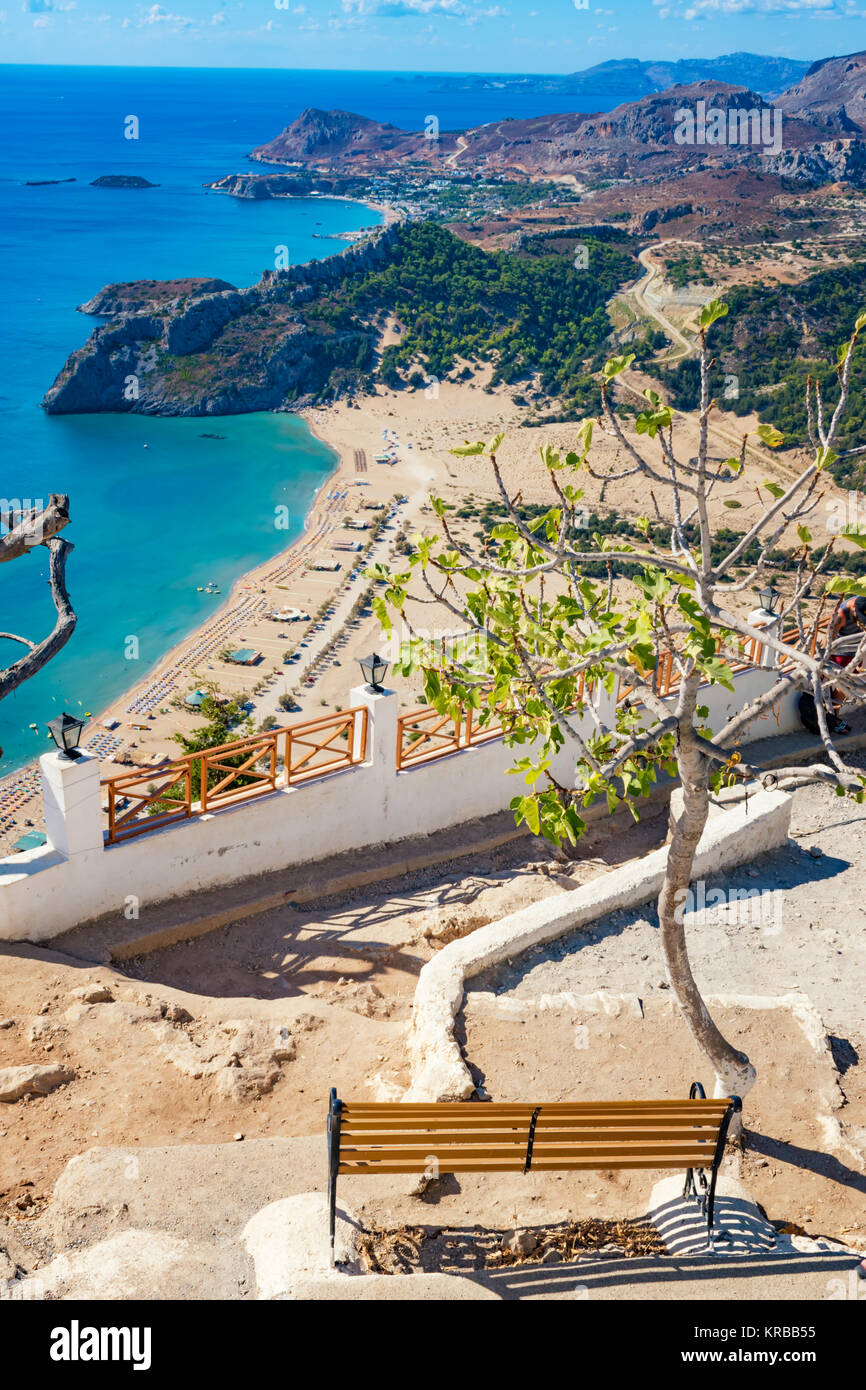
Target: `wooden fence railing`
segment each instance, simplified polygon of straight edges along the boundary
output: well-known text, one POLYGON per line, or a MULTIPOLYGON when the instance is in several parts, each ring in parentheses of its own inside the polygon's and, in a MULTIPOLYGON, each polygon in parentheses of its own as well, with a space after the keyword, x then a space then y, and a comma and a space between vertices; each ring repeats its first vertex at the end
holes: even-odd
MULTIPOLYGON (((500 724, 480 726, 473 722, 477 717, 471 709, 456 721, 450 716, 441 716, 429 707, 421 707, 398 717, 397 768, 401 770, 435 760, 470 746, 502 736, 500 724)), ((680 677, 672 652, 661 653, 656 669, 656 692, 662 699, 679 689, 680 677)), ((736 660, 730 663, 734 673, 762 665, 766 645, 757 638, 747 638, 736 660)), ((577 692, 578 703, 592 695, 592 686, 581 674, 577 692)), ((616 696, 617 703, 624 701, 636 689, 620 678, 616 696)), ((830 620, 829 614, 821 622, 810 644, 810 654, 814 655, 818 643, 830 620)), ((782 642, 796 644, 799 635, 796 629, 789 629, 782 634, 782 642)))
POLYGON ((366 754, 368 708, 359 707, 296 725, 251 736, 147 769, 136 769, 102 780, 107 792, 107 842, 111 844, 271 792, 282 786, 303 783, 362 762, 366 754))
MULTIPOLYGON (((147 769, 133 769, 102 781, 106 789, 107 841, 111 844, 275 791, 278 787, 304 783, 360 763, 367 756, 368 708, 358 707, 295 725, 255 735, 147 769)), ((500 723, 481 724, 478 712, 469 708, 455 719, 424 706, 398 716, 396 762, 399 772, 503 736, 500 723)), ((656 688, 662 698, 679 688, 680 679, 671 654, 665 653, 657 666, 656 688)), ((765 644, 750 638, 732 668, 735 672, 761 664, 765 644)), ((633 688, 620 683, 616 701, 626 699, 633 688)), ((796 643, 797 631, 786 631, 782 641, 796 643)), ((591 693, 580 680, 578 702, 591 693)), ((820 624, 819 634, 826 628, 830 616, 820 624)), ((819 635, 810 644, 814 654, 819 635)))
POLYGON ((396 761, 399 771, 499 737, 502 733, 501 724, 480 724, 478 713, 471 708, 461 713, 456 720, 450 715, 441 716, 433 708, 422 706, 398 717, 396 761))
MULTIPOLYGON (((763 664, 766 644, 756 638, 746 638, 742 650, 735 660, 729 661, 732 672, 737 673, 763 664)), ((679 688, 680 676, 675 667, 673 653, 663 653, 657 665, 657 692, 660 697, 665 697, 679 688)), ((814 656, 819 642, 830 622, 829 613, 820 623, 810 642, 810 655, 814 656)), ((800 634, 795 627, 781 634, 781 641, 790 645, 796 644, 800 634)), ((634 688, 620 681, 617 694, 617 704, 631 695, 634 688)), ((790 658, 782 657, 778 662, 782 669, 789 663, 790 658)))

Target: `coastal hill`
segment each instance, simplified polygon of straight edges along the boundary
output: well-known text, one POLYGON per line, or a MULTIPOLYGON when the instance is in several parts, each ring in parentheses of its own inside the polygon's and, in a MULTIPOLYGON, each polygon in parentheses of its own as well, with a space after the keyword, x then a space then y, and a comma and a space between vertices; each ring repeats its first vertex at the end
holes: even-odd
POLYGON ((857 134, 866 132, 866 53, 860 52, 843 57, 826 59, 813 64, 803 79, 780 96, 777 104, 786 114, 797 115, 805 112, 818 117, 843 134, 857 134))
POLYGON ((542 93, 566 95, 575 101, 574 110, 595 111, 618 104, 635 101, 646 95, 677 85, 715 79, 758 91, 766 98, 772 98, 802 78, 810 67, 807 61, 739 52, 711 59, 687 58, 675 60, 612 59, 571 74, 496 75, 456 74, 442 76, 439 80, 439 91, 475 91, 495 89, 505 94, 542 93))
POLYGON ((299 173, 262 175, 244 172, 226 175, 206 186, 212 190, 227 193, 237 197, 259 200, 280 197, 304 197, 310 194, 363 197, 369 187, 369 181, 364 177, 299 173))
MULTIPOLYGON (((275 139, 251 151, 253 160, 327 172, 345 171, 348 164, 354 174, 374 175, 393 170, 530 178, 563 175, 643 178, 701 168, 759 164, 771 152, 758 143, 676 142, 679 109, 696 110, 698 103, 723 112, 760 109, 766 105, 758 92, 714 80, 677 86, 597 114, 563 113, 522 120, 502 120, 458 133, 441 131, 438 139, 428 138, 424 131, 408 132, 345 112, 306 110, 275 139)), ((784 151, 796 151, 838 138, 839 128, 803 103, 784 119, 784 151)))
POLYGON ((444 149, 431 149, 437 142, 426 139, 423 133, 406 132, 392 125, 340 110, 325 111, 308 107, 272 141, 255 149, 250 157, 266 162, 307 164, 315 168, 337 166, 337 171, 346 172, 346 162, 351 161, 352 172, 362 167, 364 172, 407 159, 427 158, 434 162, 457 148, 456 135, 443 136, 444 149))
POLYGON ((493 363, 494 381, 512 383, 547 404, 556 398, 574 408, 598 408, 597 380, 610 330, 606 302, 637 272, 632 241, 624 231, 602 240, 579 233, 593 259, 591 276, 575 268, 573 254, 488 254, 434 223, 394 224, 338 255, 280 272, 266 272, 255 286, 167 298, 172 290, 159 284, 108 286, 92 303, 141 302, 142 312, 123 314, 95 330, 84 347, 72 354, 41 404, 51 414, 103 411, 195 416, 287 409, 371 390, 377 379, 387 386, 417 389, 456 370, 471 374, 467 361, 493 363), (385 326, 401 325, 396 339, 380 350, 385 326), (440 307, 448 302, 447 322, 440 307))
POLYGON ((216 278, 188 277, 190 278, 163 281, 143 280, 132 282, 119 282, 104 288, 90 300, 78 307, 79 311, 86 314, 109 317, 126 314, 156 311, 185 298, 236 290, 229 282, 216 278))
POLYGON ((355 270, 369 270, 389 257, 394 237, 393 227, 326 260, 277 272, 265 271, 257 285, 241 289, 230 287, 211 292, 177 291, 178 282, 139 282, 105 287, 89 304, 105 307, 126 300, 143 304, 142 312, 121 313, 117 319, 94 330, 86 344, 71 355, 41 403, 48 413, 129 412, 177 416, 239 413, 280 408, 289 400, 317 395, 331 379, 338 390, 340 368, 366 366, 371 354, 371 335, 351 319, 343 324, 305 322, 299 307, 355 270))

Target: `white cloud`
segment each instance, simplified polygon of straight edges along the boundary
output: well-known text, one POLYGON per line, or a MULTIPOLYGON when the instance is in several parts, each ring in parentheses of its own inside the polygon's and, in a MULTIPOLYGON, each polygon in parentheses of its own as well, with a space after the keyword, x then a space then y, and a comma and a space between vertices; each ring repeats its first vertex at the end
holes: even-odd
POLYGON ((688 20, 713 16, 746 14, 822 12, 831 11, 836 8, 835 0, 693 0, 684 13, 684 18, 688 20))
POLYGON ((425 16, 431 14, 439 14, 449 17, 457 17, 466 14, 466 7, 461 0, 342 0, 342 7, 345 13, 359 17, 389 17, 425 16))
POLYGON ((164 24, 176 27, 188 27, 194 25, 195 21, 191 18, 167 12, 160 4, 153 4, 138 21, 139 26, 147 26, 164 24))

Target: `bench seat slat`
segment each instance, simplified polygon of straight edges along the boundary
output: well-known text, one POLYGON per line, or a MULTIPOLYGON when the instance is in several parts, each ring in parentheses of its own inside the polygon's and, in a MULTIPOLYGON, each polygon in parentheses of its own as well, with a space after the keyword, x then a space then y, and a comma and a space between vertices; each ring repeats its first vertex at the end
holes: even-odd
MULTIPOLYGON (((341 1129, 343 1134, 354 1134, 365 1138, 374 1134, 436 1134, 454 1131, 461 1134, 525 1133, 532 1115, 531 1111, 524 1115, 518 1115, 511 1119, 490 1119, 485 1122, 465 1123, 458 1115, 443 1115, 438 1125, 432 1120, 408 1120, 400 1126, 396 1120, 346 1120, 341 1129)), ((537 1133, 543 1134, 550 1130, 604 1129, 615 1135, 630 1130, 653 1125, 669 1129, 690 1129, 697 1125, 710 1129, 719 1129, 721 1119, 720 1115, 588 1115, 546 1115, 542 1110, 537 1119, 537 1133)))
MULTIPOLYGON (((528 1126, 519 1130, 474 1132, 442 1131, 347 1135, 341 1137, 341 1150, 361 1148, 378 1149, 385 1153, 395 1146, 410 1146, 430 1148, 431 1144, 450 1147, 485 1146, 509 1144, 526 1147, 528 1126)), ((713 1142, 718 1134, 718 1126, 666 1127, 639 1127, 634 1129, 610 1131, 594 1128, 543 1130, 536 1126, 534 1141, 536 1147, 552 1143, 567 1144, 601 1142, 620 1144, 647 1141, 664 1141, 682 1143, 713 1142)))
POLYGON ((408 1102, 342 1102, 342 1116, 376 1116, 393 1114, 407 1117, 424 1114, 439 1116, 451 1113, 469 1113, 501 1115, 512 1113, 530 1113, 538 1107, 548 1111, 586 1111, 624 1112, 646 1109, 687 1110, 694 1111, 713 1110, 722 1112, 730 1108, 727 1100, 690 1100, 655 1100, 612 1102, 585 1101, 521 1103, 463 1101, 459 1102, 422 1103, 408 1102))
MULTIPOLYGON (((601 1161, 597 1158, 540 1159, 532 1163, 531 1172, 552 1171, 596 1171, 632 1169, 684 1169, 706 1166, 707 1154, 691 1154, 621 1158, 617 1160, 601 1161)), ((467 1173, 522 1172, 524 1164, 521 1156, 510 1160, 498 1159, 457 1159, 438 1163, 439 1172, 447 1174, 467 1173)), ((429 1165, 423 1160, 398 1160, 391 1162, 378 1162, 374 1165, 340 1163, 339 1174, 410 1174, 423 1173, 429 1165)))
MULTIPOLYGON (((353 1162, 386 1163, 400 1159, 417 1159, 423 1164, 426 1157, 435 1157, 442 1164, 452 1159, 489 1158, 525 1157, 526 1143, 501 1145, 423 1145, 403 1147, 397 1146, 388 1149, 341 1147, 341 1161, 353 1162)), ((543 1158, 591 1157, 608 1158, 615 1165, 618 1156, 657 1155, 686 1152, 699 1155, 701 1160, 705 1161, 712 1146, 709 1140, 702 1144, 687 1143, 683 1141, 658 1142, 641 1140, 628 1144, 607 1144, 599 1143, 534 1145, 532 1163, 543 1158)))

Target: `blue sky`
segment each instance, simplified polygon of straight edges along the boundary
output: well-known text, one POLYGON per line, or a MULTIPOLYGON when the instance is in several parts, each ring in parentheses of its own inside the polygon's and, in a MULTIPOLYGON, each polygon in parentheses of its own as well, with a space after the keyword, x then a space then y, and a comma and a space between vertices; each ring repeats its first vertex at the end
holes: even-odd
POLYGON ((811 59, 866 48, 866 0, 600 0, 519 0, 166 0, 166 5, 119 0, 0 0, 0 52, 6 62, 275 67, 389 70, 570 72, 610 58, 710 57, 738 50, 811 59))

